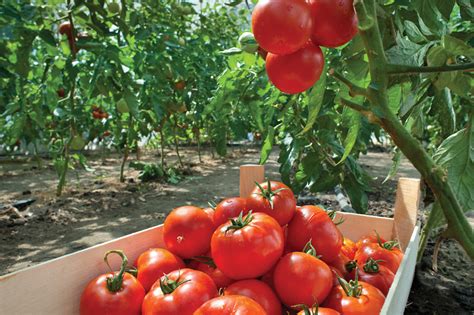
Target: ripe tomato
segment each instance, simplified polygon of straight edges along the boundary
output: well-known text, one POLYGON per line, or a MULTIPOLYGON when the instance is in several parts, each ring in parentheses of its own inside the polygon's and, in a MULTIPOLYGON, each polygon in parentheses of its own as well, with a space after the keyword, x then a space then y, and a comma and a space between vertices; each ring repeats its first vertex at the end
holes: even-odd
POLYGON ((93 111, 92 114, 93 118, 96 119, 102 119, 102 114, 98 111, 93 111))
POLYGON ((231 218, 237 217, 242 211, 244 215, 248 213, 248 210, 246 204, 246 198, 235 197, 233 198, 229 198, 224 200, 217 205, 214 212, 214 221, 217 227, 226 222, 231 218))
POLYGON ((183 206, 175 209, 165 219, 163 231, 163 236, 167 249, 183 258, 190 258, 194 256, 202 255, 209 251, 211 237, 214 230, 214 224, 210 217, 203 209, 193 206, 183 206))
POLYGON ((403 258, 403 254, 399 248, 395 247, 391 247, 390 242, 386 242, 382 244, 371 243, 373 244, 367 244, 358 249, 355 255, 355 260, 360 264, 365 264, 369 258, 376 260, 380 260, 379 264, 386 267, 390 270, 395 274, 403 258))
POLYGON ((323 304, 325 306, 333 309, 345 315, 378 315, 380 312, 385 301, 385 297, 378 289, 367 283, 360 281, 359 282, 351 281, 348 283, 342 280, 343 285, 339 285, 334 287, 323 304))
POLYGON ((143 286, 146 292, 148 292, 154 283, 165 274, 175 270, 185 268, 184 262, 177 256, 165 249, 159 248, 152 248, 142 253, 137 259, 136 264, 138 273, 137 278, 143 286))
POLYGON ((68 38, 71 38, 72 36, 72 30, 70 22, 64 22, 60 24, 59 29, 59 33, 62 35, 67 35, 68 38))
POLYGON ((357 268, 352 271, 347 275, 347 279, 355 280, 356 274, 357 273, 358 280, 368 283, 379 289, 386 297, 395 277, 394 273, 387 268, 378 264, 378 262, 370 258, 361 268, 357 268))
POLYGON ((386 240, 380 237, 376 231, 374 231, 374 234, 367 235, 362 237, 357 241, 356 246, 357 249, 361 248, 364 245, 374 243, 382 243, 382 244, 386 242, 386 240))
POLYGON ((201 261, 197 265, 195 269, 203 272, 207 274, 211 277, 215 284, 217 288, 224 288, 234 282, 234 281, 225 275, 223 273, 215 264, 212 258, 203 256, 199 257, 198 261, 201 261))
POLYGON ((249 213, 244 217, 241 215, 237 218, 231 220, 217 228, 212 237, 211 242, 211 248, 212 256, 217 266, 227 276, 235 280, 255 278, 261 276, 270 270, 281 256, 284 248, 284 238, 282 229, 276 220, 269 216, 263 213, 249 213))
POLYGON ((120 255, 122 259, 121 271, 101 275, 92 280, 83 291, 80 302, 80 315, 118 314, 119 315, 140 314, 141 304, 145 295, 145 290, 137 279, 130 274, 124 272, 128 262, 126 257, 123 252, 114 250, 106 253, 105 258, 106 262, 109 254, 114 253, 120 255))
POLYGON ((186 85, 185 81, 184 80, 180 80, 176 82, 175 83, 174 85, 176 90, 184 90, 184 89, 186 85))
POLYGON ((310 305, 323 301, 329 293, 333 284, 333 275, 331 270, 325 262, 309 254, 301 252, 293 252, 286 255, 280 260, 276 266, 273 279, 276 292, 284 304, 290 307, 301 304, 310 305))
POLYGON ((267 314, 263 308, 258 303, 251 299, 247 297, 238 295, 231 295, 227 296, 221 296, 210 300, 197 309, 194 315, 265 315, 267 314))
POLYGON ((65 96, 65 92, 64 88, 61 88, 57 90, 57 94, 59 98, 64 98, 65 96))
POLYGON ((263 49, 274 54, 284 55, 293 53, 303 47, 310 37, 312 26, 311 12, 309 4, 303 0, 260 0, 256 6, 252 14, 252 30, 256 40, 263 49))
POLYGON ((313 315, 340 315, 340 313, 334 310, 329 308, 319 307, 312 307, 311 309, 303 310, 302 310, 296 314, 299 315, 308 315, 306 314, 313 315))
POLYGON ((347 257, 352 260, 354 257, 357 250, 356 244, 351 240, 345 237, 343 237, 343 241, 341 249, 341 252, 347 257))
POLYGON ((217 225, 215 223, 214 218, 214 214, 215 210, 214 209, 209 207, 210 208, 205 208, 203 209, 210 218, 212 221, 215 227, 219 225, 217 225))
POLYGON ((320 48, 309 42, 308 44, 299 50, 291 54, 285 55, 279 55, 271 53, 268 53, 266 60, 266 71, 271 82, 281 91, 288 94, 295 94, 303 92, 312 87, 319 79, 324 68, 324 57, 320 48))
POLYGON ((225 289, 224 295, 240 295, 248 297, 252 299, 262 306, 268 315, 282 315, 282 309, 281 304, 278 298, 271 288, 266 284, 261 281, 253 279, 249 280, 243 280, 235 282, 225 289))
POLYGON ((280 182, 273 181, 264 183, 258 184, 247 199, 247 209, 251 210, 254 212, 263 212, 277 220, 280 225, 283 226, 290 222, 294 214, 296 207, 296 200, 293 193, 289 187, 280 182))
POLYGON ((302 250, 307 242, 311 240, 312 245, 316 248, 317 255, 321 255, 321 259, 328 263, 334 260, 338 257, 342 244, 342 237, 337 227, 326 212, 321 207, 307 205, 297 208, 293 219, 288 226, 288 232, 287 245, 292 249, 298 251, 302 250))
POLYGON ((357 34, 358 28, 358 20, 353 5, 353 0, 308 0, 311 7, 311 12, 313 21, 313 25, 311 38, 315 45, 335 48, 348 42, 357 34))
POLYGON ((173 315, 177 314, 184 315, 191 315, 204 303, 218 295, 216 287, 211 278, 203 272, 185 268, 185 269, 176 270, 164 276, 154 284, 150 291, 145 297, 143 301, 142 310, 142 315, 173 315))
POLYGON ((333 267, 338 270, 339 274, 344 278, 349 272, 346 267, 347 263, 349 263, 351 260, 342 253, 342 251, 338 254, 337 258, 330 263, 329 264, 330 267, 333 267))

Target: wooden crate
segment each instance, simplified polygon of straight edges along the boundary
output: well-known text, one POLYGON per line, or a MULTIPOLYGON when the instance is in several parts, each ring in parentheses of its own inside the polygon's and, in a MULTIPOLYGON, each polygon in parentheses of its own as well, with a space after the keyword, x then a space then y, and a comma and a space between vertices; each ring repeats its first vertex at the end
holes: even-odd
MULTIPOLYGON (((95 276, 108 271, 103 261, 103 256, 106 251, 114 249, 122 249, 133 262, 139 254, 152 247, 164 247, 161 225, 138 232, 19 271, 0 277, 0 314, 16 315, 21 314, 78 314, 80 297, 82 291, 86 284, 95 276)), ((394 282, 388 294, 381 314, 394 315, 403 314, 414 275, 417 251, 419 243, 419 227, 416 223, 416 216, 419 200, 419 179, 401 178, 398 183, 394 218, 384 218, 372 216, 347 213, 338 213, 339 217, 346 221, 339 227, 345 236, 355 240, 375 230, 384 238, 388 239, 397 238, 405 252, 405 256, 396 275, 394 282)), ((260 182, 264 180, 264 166, 250 165, 243 165, 240 171, 240 195, 244 197, 248 196, 253 188, 255 181, 260 182)), ((118 269, 120 260, 113 256, 112 261, 112 267, 118 269)))

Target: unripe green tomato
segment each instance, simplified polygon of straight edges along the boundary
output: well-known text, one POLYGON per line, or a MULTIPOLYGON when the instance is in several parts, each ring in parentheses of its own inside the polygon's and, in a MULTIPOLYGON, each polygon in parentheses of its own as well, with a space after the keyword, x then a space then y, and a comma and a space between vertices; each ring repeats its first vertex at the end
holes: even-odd
POLYGON ((191 7, 189 6, 182 6, 182 11, 181 11, 184 15, 188 15, 193 13, 193 11, 191 7))
POLYGON ((254 53, 258 51, 259 46, 253 34, 249 32, 244 32, 239 38, 239 43, 243 51, 249 53, 254 53))
POLYGON ((108 11, 112 14, 116 14, 120 13, 121 9, 120 4, 116 2, 111 2, 107 4, 108 11))
POLYGON ((129 108, 127 102, 123 98, 119 100, 116 105, 119 113, 127 113, 129 112, 129 108))
POLYGON ((71 149, 76 150, 82 150, 85 146, 86 144, 84 139, 79 135, 75 135, 72 139, 70 145, 71 149))
POLYGON ((184 39, 183 38, 179 38, 178 41, 179 45, 184 46, 186 43, 184 39))

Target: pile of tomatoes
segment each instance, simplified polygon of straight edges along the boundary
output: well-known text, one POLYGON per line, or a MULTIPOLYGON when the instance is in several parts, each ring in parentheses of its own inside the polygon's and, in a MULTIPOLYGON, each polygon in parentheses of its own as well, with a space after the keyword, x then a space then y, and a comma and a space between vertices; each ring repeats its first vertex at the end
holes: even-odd
POLYGON ((142 253, 135 262, 133 267, 129 267, 125 254, 119 250, 106 253, 105 261, 110 253, 122 256, 122 266, 119 272, 113 272, 99 276, 88 284, 81 297, 81 314, 231 314, 274 315, 295 313, 302 314, 379 314, 403 256, 396 242, 382 240, 376 232, 360 239, 356 242, 344 237, 334 222, 334 212, 327 212, 320 207, 307 205, 297 208, 294 193, 281 182, 269 181, 257 185, 248 198, 231 198, 223 200, 214 208, 203 209, 195 206, 184 206, 174 209, 166 218, 163 229, 163 238, 166 248, 152 248, 142 253))
POLYGON ((353 5, 353 0, 260 0, 252 13, 252 30, 260 48, 268 52, 266 59, 266 68, 270 81, 281 91, 290 94, 300 93, 312 87, 319 79, 324 67, 324 56, 319 46, 334 48, 349 42, 356 34, 358 30, 358 21, 353 5))

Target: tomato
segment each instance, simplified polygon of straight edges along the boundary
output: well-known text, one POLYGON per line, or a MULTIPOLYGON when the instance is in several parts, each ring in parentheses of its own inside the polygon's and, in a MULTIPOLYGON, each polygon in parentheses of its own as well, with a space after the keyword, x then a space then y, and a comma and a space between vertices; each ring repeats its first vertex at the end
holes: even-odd
POLYGON ((203 272, 185 268, 185 269, 176 270, 164 276, 158 281, 153 286, 143 300, 142 311, 142 315, 173 315, 177 314, 184 315, 191 315, 204 303, 218 295, 216 287, 211 278, 203 272))
POLYGON ((64 88, 61 88, 57 90, 57 94, 59 98, 64 98, 65 96, 65 92, 64 88))
POLYGON ((293 219, 288 226, 288 237, 287 244, 291 249, 300 251, 310 239, 318 255, 320 255, 322 260, 326 262, 330 262, 337 259, 342 245, 342 237, 337 227, 326 212, 321 207, 307 205, 297 208, 293 219))
POLYGON ((319 79, 324 68, 324 56, 320 48, 310 43, 299 50, 289 55, 280 55, 269 53, 266 58, 266 71, 271 82, 281 91, 288 94, 295 94, 303 92, 312 87, 319 79))
POLYGON ((193 315, 265 315, 267 314, 263 308, 258 303, 251 299, 247 297, 238 295, 230 295, 226 296, 221 296, 213 299, 205 303, 198 309, 196 311, 193 315))
POLYGON ((374 243, 382 243, 382 244, 386 242, 385 239, 381 238, 375 230, 374 233, 374 234, 367 235, 362 237, 357 241, 356 246, 357 249, 361 248, 364 245, 374 243))
POLYGON ((381 291, 369 284, 361 281, 357 282, 353 281, 348 282, 342 280, 343 285, 339 285, 334 287, 323 304, 325 306, 333 309, 345 315, 378 315, 380 312, 385 301, 385 298, 381 291))
POLYGON ((175 83, 174 85, 176 90, 184 90, 184 89, 186 85, 185 81, 181 80, 180 80, 176 82, 175 83))
POLYGON ((215 284, 217 288, 224 288, 234 282, 231 278, 227 277, 215 264, 212 257, 199 257, 198 261, 201 261, 197 265, 195 269, 203 272, 207 274, 211 277, 215 284))
POLYGON ((137 279, 130 274, 124 272, 128 262, 127 258, 122 251, 114 250, 106 253, 104 258, 107 263, 107 258, 109 254, 114 253, 120 255, 122 259, 122 263, 120 271, 101 275, 92 280, 83 291, 80 302, 80 314, 86 315, 103 314, 128 314, 140 314, 141 306, 145 294, 145 290, 137 279))
POLYGON ((102 114, 98 111, 93 111, 92 114, 93 118, 96 119, 102 119, 102 114))
POLYGON ((268 52, 262 48, 260 46, 257 51, 259 55, 262 59, 266 60, 266 58, 268 54, 268 52))
POLYGON ((268 285, 261 281, 253 279, 249 280, 243 280, 235 282, 225 289, 224 295, 240 295, 248 297, 252 299, 262 306, 268 315, 282 315, 282 309, 281 304, 278 298, 271 288, 268 285))
POLYGON ((263 212, 277 220, 280 225, 283 226, 287 224, 293 217, 296 207, 296 200, 294 195, 290 188, 281 182, 269 181, 264 183, 258 184, 247 199, 247 209, 251 210, 254 212, 263 212))
POLYGON ((303 310, 302 310, 296 314, 299 315, 308 315, 306 314, 313 315, 340 315, 340 313, 334 310, 329 308, 319 307, 312 307, 311 309, 303 310))
POLYGON ((358 280, 368 283, 372 285, 378 289, 386 296, 393 282, 395 276, 393 272, 388 269, 387 267, 379 265, 378 262, 370 258, 361 268, 354 269, 353 271, 348 274, 347 279, 355 280, 356 274, 357 271, 358 280))
POLYGON ((346 266, 351 260, 342 253, 342 250, 338 255, 336 259, 332 261, 329 264, 330 267, 333 267, 338 270, 340 275, 344 278, 349 272, 346 267, 346 266))
POLYGON ((72 30, 70 22, 64 22, 60 24, 59 29, 59 33, 62 35, 67 35, 68 38, 72 38, 72 30))
POLYGON ((105 137, 109 137, 111 134, 111 132, 109 131, 104 131, 103 135, 102 135, 105 139, 105 137))
POLYGON ((213 224, 215 227, 219 225, 216 225, 214 219, 214 214, 215 210, 214 209, 209 207, 210 208, 205 208, 203 209, 210 218, 213 223, 213 224))
POLYGON ((273 278, 275 289, 282 302, 289 307, 302 304, 307 305, 311 305, 322 302, 330 292, 333 284, 333 275, 331 270, 326 263, 310 254, 302 252, 293 252, 284 256, 276 265, 273 278))
POLYGON ((226 222, 231 218, 238 217, 242 211, 244 215, 248 213, 248 210, 246 204, 246 198, 234 197, 236 198, 229 198, 224 200, 217 205, 214 212, 214 221, 217 227, 226 222))
POLYGON ((311 11, 313 23, 311 38, 315 45, 335 48, 348 42, 357 34, 358 28, 358 20, 353 5, 353 0, 308 0, 311 7, 311 11))
POLYGON ((382 244, 370 243, 372 244, 367 244, 358 249, 355 255, 355 260, 360 264, 365 264, 369 258, 376 260, 380 260, 379 264, 386 267, 394 273, 396 273, 401 262, 403 258, 403 254, 399 248, 395 247, 391 247, 390 242, 386 242, 382 244))
POLYGON ((343 237, 343 241, 341 249, 341 252, 347 257, 352 260, 353 258, 354 260, 355 253, 357 250, 356 244, 351 240, 345 237, 343 237))
POLYGON ((238 218, 232 219, 218 228, 214 233, 211 240, 211 248, 212 256, 217 266, 226 276, 237 280, 255 278, 261 276, 270 270, 281 256, 284 248, 284 238, 282 229, 276 220, 269 216, 263 213, 253 213, 249 212, 244 218, 241 214, 238 218))
POLYGON ((185 268, 184 262, 177 256, 165 249, 159 248, 153 248, 144 252, 138 257, 135 265, 137 266, 137 278, 143 286, 146 292, 148 292, 154 283, 165 274, 175 270, 185 268))
POLYGON ((183 206, 175 209, 165 219, 163 231, 163 237, 166 247, 172 252, 183 258, 190 258, 194 256, 202 255, 209 251, 211 237, 214 230, 214 224, 210 217, 203 209, 193 206, 183 206))
POLYGON ((252 16, 252 30, 259 45, 268 52, 281 55, 290 54, 298 50, 304 46, 310 37, 312 29, 311 11, 308 3, 304 0, 261 0, 255 7, 252 16))

